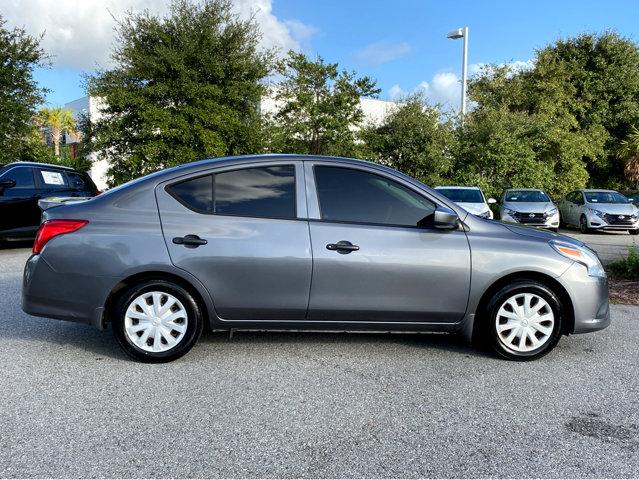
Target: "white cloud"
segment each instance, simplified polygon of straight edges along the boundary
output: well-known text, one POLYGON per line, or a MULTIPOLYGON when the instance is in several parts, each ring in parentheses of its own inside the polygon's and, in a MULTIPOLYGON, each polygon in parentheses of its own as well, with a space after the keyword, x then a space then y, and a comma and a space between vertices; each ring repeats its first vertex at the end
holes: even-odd
MULTIPOLYGON (((403 90, 400 85, 395 84, 388 90, 387 95, 390 100, 397 100, 411 92, 418 93, 422 93, 429 102, 433 104, 441 104, 444 110, 459 110, 461 101, 461 80, 460 76, 452 72, 439 72, 429 81, 423 81, 411 90, 407 91, 403 90)), ((516 72, 532 68, 535 63, 531 60, 526 61, 515 61, 507 64, 512 67, 512 72, 516 72)), ((476 63, 468 66, 469 76, 475 75, 488 65, 484 63, 476 63)))
POLYGON ((411 46, 405 42, 397 43, 379 42, 375 42, 368 45, 364 48, 356 53, 357 60, 368 65, 379 65, 396 59, 406 54, 411 50, 411 46))
MULTIPOLYGON (((168 11, 169 1, 144 0, 3 0, 3 16, 13 26, 24 27, 32 36, 46 32, 41 46, 52 56, 52 61, 55 67, 66 67, 84 69, 93 69, 97 66, 105 67, 109 65, 114 36, 115 18, 122 18, 127 10, 138 12, 146 9, 155 14, 163 14, 168 11)), ((272 0, 235 0, 234 7, 243 19, 253 15, 263 34, 261 45, 266 48, 276 47, 285 52, 290 49, 299 50, 302 42, 306 42, 317 32, 314 28, 296 20, 281 21, 272 13, 272 0)))

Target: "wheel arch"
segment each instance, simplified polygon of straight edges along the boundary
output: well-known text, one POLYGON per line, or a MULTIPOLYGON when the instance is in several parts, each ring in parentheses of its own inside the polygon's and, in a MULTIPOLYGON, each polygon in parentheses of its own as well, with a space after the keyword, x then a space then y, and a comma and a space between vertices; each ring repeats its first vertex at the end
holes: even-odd
POLYGON ((203 293, 191 282, 177 274, 158 270, 156 271, 146 271, 133 274, 123 279, 114 286, 109 293, 105 302, 103 325, 111 322, 111 317, 119 296, 129 288, 134 285, 149 280, 163 280, 172 282, 180 286, 189 292, 198 304, 202 312, 205 328, 210 328, 212 307, 206 300, 203 293))
POLYGON ((575 320, 573 303, 570 296, 561 283, 551 276, 543 273, 532 271, 521 271, 512 273, 504 276, 493 282, 483 293, 477 307, 473 327, 472 336, 473 340, 477 338, 481 326, 483 322, 482 318, 493 295, 499 290, 505 286, 516 281, 526 280, 530 280, 538 282, 544 285, 553 291, 559 298, 564 308, 564 314, 562 330, 562 335, 567 335, 573 333, 575 320))

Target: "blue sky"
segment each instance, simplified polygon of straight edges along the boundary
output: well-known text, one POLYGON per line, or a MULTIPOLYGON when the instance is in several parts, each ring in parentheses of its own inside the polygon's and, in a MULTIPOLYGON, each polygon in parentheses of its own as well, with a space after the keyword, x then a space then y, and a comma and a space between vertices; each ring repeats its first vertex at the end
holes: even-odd
MULTIPOLYGON (((446 39, 446 33, 457 27, 469 25, 469 64, 523 62, 534 58, 534 51, 560 37, 572 36, 582 32, 599 32, 610 29, 639 42, 639 4, 636 0, 580 1, 457 1, 453 2, 416 0, 377 1, 343 0, 237 0, 238 11, 244 15, 258 10, 257 19, 265 33, 265 45, 300 49, 313 55, 320 54, 326 59, 375 78, 383 90, 380 97, 384 99, 422 87, 433 101, 452 101, 458 97, 458 84, 461 67, 461 40, 454 41, 446 39)), ((107 55, 112 39, 111 11, 117 17, 128 8, 164 11, 166 3, 149 0, 60 0, 53 2, 38 0, 11 1, 3 13, 11 24, 24 25, 32 34, 46 29, 44 47, 54 51, 53 67, 36 73, 37 81, 51 90, 47 98, 48 104, 59 105, 84 95, 81 73, 91 71, 97 64, 108 65, 107 55)))

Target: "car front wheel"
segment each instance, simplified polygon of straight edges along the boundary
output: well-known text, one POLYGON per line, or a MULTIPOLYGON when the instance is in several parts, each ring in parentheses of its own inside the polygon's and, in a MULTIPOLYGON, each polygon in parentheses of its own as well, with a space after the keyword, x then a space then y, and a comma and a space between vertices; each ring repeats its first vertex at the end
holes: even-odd
POLYGON ((590 230, 588 226, 587 220, 584 214, 580 218, 580 229, 581 233, 585 234, 590 232, 590 230))
POLYGON ((561 302, 555 293, 543 284, 530 280, 516 282, 501 289, 492 298, 487 308, 488 332, 488 340, 492 350, 502 357, 511 360, 533 360, 546 354, 555 347, 560 338, 562 330, 563 310, 561 302))
POLYGON ((114 313, 113 324, 114 335, 125 352, 134 359, 145 362, 154 363, 169 362, 182 356, 190 350, 201 335, 203 323, 200 308, 191 294, 181 286, 165 280, 149 280, 134 286, 127 290, 117 303, 114 313))
POLYGON ((631 229, 633 230, 629 230, 629 234, 632 235, 639 235, 639 229, 631 229))

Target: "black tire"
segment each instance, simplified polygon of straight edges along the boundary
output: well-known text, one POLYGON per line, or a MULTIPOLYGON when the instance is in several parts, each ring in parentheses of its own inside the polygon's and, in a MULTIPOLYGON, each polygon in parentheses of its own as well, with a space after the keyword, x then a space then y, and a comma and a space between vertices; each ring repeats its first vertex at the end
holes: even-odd
POLYGON ((563 217, 560 212, 560 219, 559 226, 562 228, 567 228, 567 224, 564 222, 563 217))
MULTIPOLYGON (((564 309, 560 299, 552 290, 545 285, 533 280, 519 280, 502 288, 494 294, 484 311, 481 334, 484 342, 492 351, 502 358, 519 361, 529 361, 537 359, 545 355, 555 347, 561 337, 564 318, 564 309), (508 347, 498 336, 497 325, 504 320, 503 317, 497 318, 500 309, 509 298, 522 293, 531 293, 544 299, 551 308, 554 318, 554 324, 547 340, 538 348, 523 352, 508 347)), ((526 344, 534 345, 530 340, 526 339, 526 344)))
POLYGON ((633 229, 628 231, 630 235, 639 235, 639 229, 633 229))
MULTIPOLYGON (((115 306, 112 319, 112 326, 115 337, 126 354, 136 360, 148 363, 161 363, 173 361, 184 355, 195 345, 203 330, 203 321, 201 309, 197 302, 189 292, 181 286, 166 280, 147 280, 129 288, 120 296, 115 306), (172 296, 180 302, 186 314, 186 330, 176 345, 166 350, 157 352, 150 352, 141 348, 130 339, 126 331, 125 320, 127 310, 133 301, 148 292, 158 292, 167 294, 172 296)), ((160 340, 167 346, 167 341, 160 336, 160 340)), ((171 331, 171 335, 179 335, 178 331, 171 331)), ((185 322, 182 318, 175 321, 185 322)))
POLYGON ((592 231, 588 228, 587 221, 585 215, 581 215, 579 228, 581 233, 583 234, 587 234, 591 232, 592 231))
POLYGON ((555 227, 550 229, 552 232, 558 233, 559 232, 559 228, 558 227, 555 227))

